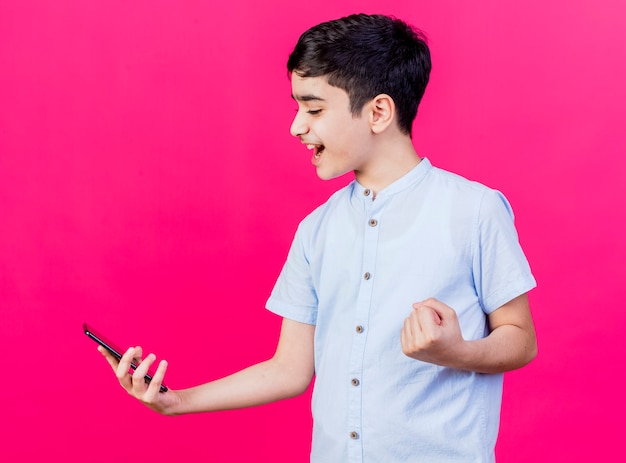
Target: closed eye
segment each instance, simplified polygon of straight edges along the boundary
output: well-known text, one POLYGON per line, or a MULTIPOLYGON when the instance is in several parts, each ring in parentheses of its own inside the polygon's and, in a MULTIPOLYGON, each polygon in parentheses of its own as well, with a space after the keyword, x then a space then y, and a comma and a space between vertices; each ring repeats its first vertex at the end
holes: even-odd
POLYGON ((315 115, 320 114, 322 110, 321 109, 318 109, 314 110, 308 110, 307 113, 311 115, 315 115))

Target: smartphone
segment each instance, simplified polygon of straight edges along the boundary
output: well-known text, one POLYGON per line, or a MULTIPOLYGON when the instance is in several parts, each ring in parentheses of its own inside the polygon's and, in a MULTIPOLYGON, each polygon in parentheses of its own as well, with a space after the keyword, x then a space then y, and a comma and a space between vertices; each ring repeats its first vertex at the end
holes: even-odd
MULTIPOLYGON (((118 347, 100 334, 95 331, 86 323, 84 323, 83 326, 84 333, 90 338, 105 348, 109 352, 116 357, 119 362, 123 354, 123 350, 118 347)), ((148 384, 152 379, 152 373, 145 374, 145 380, 148 384)), ((168 388, 162 384, 160 388, 160 392, 167 392, 168 388)), ((134 371, 137 367, 137 364, 131 361, 131 367, 134 371)))

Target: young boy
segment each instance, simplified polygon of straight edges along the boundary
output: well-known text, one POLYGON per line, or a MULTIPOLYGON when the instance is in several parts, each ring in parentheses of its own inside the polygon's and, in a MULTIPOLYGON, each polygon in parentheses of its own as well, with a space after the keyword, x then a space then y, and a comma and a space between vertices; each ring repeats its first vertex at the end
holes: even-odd
POLYGON ((353 170, 356 179, 303 220, 298 229, 284 267, 266 307, 284 318, 275 356, 223 379, 184 390, 158 393, 168 364, 162 360, 149 386, 142 378, 156 357, 150 353, 132 376, 128 374, 130 360, 142 357, 141 347, 129 348, 119 363, 104 353, 124 388, 133 396, 160 413, 169 415, 246 407, 292 397, 304 392, 316 374, 312 406, 314 422, 311 462, 493 462, 499 419, 503 372, 523 366, 536 356, 536 339, 526 293, 536 285, 518 241, 509 205, 501 193, 436 168, 416 154, 411 139, 412 123, 429 78, 430 54, 423 37, 403 22, 384 16, 355 15, 315 26, 302 35, 288 61, 293 97, 299 107, 290 131, 312 151, 312 161, 321 179, 330 179, 353 170))

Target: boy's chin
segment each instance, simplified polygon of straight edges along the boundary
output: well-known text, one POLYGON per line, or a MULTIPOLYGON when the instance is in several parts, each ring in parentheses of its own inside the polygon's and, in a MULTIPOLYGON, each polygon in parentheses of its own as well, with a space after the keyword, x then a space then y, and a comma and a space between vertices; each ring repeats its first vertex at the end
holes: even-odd
POLYGON ((317 176, 322 180, 332 180, 341 177, 352 171, 329 172, 322 169, 318 168, 316 171, 317 176))

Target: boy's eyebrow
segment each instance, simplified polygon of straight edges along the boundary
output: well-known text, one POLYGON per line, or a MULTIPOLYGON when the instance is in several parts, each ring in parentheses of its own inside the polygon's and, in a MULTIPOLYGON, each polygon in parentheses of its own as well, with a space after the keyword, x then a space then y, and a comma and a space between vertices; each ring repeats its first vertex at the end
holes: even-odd
POLYGON ((299 95, 295 95, 291 94, 293 100, 304 102, 313 101, 322 101, 322 102, 326 101, 326 100, 318 96, 311 94, 299 95))

